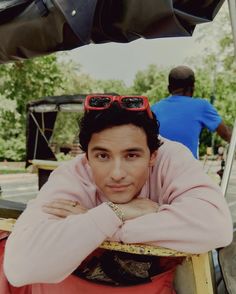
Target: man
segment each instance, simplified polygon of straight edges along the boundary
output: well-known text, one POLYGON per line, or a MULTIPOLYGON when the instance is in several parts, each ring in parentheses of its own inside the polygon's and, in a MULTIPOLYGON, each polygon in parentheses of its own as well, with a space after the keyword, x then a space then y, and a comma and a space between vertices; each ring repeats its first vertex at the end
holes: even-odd
POLYGON ((80 140, 81 148, 85 153, 62 165, 53 172, 36 199, 31 201, 17 222, 14 229, 7 242, 4 263, 5 274, 10 282, 16 286, 32 284, 33 289, 42 289, 43 285, 38 283, 57 283, 70 279, 72 273, 79 267, 79 272, 86 274, 87 261, 92 252, 106 239, 129 243, 147 243, 192 253, 200 253, 229 244, 232 239, 232 226, 230 213, 219 188, 203 172, 200 165, 186 148, 180 144, 166 140, 157 138, 158 128, 157 121, 149 106, 147 98, 142 96, 136 97, 93 95, 86 97, 84 116, 80 123, 80 140))
POLYGON ((188 66, 179 66, 172 69, 169 74, 169 82, 168 89, 171 95, 153 105, 152 109, 160 123, 160 134, 168 139, 182 143, 190 149, 195 157, 198 158, 198 150, 199 138, 202 128, 206 127, 212 132, 216 131, 222 138, 228 142, 230 142, 231 136, 231 131, 224 123, 214 107, 206 100, 199 98, 193 98, 195 79, 194 73, 188 66))

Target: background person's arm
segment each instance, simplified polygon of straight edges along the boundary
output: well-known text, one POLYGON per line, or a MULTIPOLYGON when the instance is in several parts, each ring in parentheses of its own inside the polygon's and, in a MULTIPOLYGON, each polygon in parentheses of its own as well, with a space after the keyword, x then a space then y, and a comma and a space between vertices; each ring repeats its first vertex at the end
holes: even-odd
POLYGON ((231 138, 232 134, 232 130, 222 121, 216 129, 217 134, 223 139, 228 142, 230 143, 231 138))

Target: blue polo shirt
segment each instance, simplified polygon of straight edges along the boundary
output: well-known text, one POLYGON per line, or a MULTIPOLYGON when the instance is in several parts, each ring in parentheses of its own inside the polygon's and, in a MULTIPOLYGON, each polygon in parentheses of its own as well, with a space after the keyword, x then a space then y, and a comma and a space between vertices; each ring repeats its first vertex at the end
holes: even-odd
POLYGON ((194 98, 186 96, 171 96, 161 100, 153 105, 151 109, 155 114, 157 118, 160 123, 160 134, 164 137, 168 139, 182 143, 190 149, 195 157, 198 158, 198 152, 199 136, 202 128, 206 127, 211 131, 215 131, 217 127, 218 127, 222 120, 216 110, 207 100, 200 98, 194 98))

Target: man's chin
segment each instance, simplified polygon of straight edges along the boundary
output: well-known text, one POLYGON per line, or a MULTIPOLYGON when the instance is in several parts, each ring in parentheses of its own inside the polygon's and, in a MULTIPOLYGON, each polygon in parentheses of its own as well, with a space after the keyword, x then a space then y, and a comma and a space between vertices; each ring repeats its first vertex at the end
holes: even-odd
POLYGON ((124 204, 129 202, 135 197, 125 195, 117 194, 115 195, 111 195, 107 196, 108 200, 116 204, 124 204))

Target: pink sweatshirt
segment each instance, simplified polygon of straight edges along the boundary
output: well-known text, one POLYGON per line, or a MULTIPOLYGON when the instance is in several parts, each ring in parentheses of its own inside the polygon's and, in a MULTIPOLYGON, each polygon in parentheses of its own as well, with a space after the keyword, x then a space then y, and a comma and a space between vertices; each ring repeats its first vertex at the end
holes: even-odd
POLYGON ((81 155, 74 159, 62 165, 53 172, 35 200, 30 201, 25 211, 19 218, 12 233, 8 239, 6 247, 4 263, 4 269, 9 282, 16 286, 35 283, 56 283, 63 280, 73 272, 86 257, 106 239, 117 240, 126 243, 146 243, 192 253, 202 253, 218 247, 228 246, 232 239, 232 223, 229 210, 220 190, 203 171, 201 165, 183 145, 166 140, 159 150, 155 166, 150 169, 149 178, 143 187, 140 196, 148 198, 161 204, 159 213, 153 213, 127 221, 123 224, 110 207, 104 202, 108 199, 103 195, 99 194, 94 183, 90 168, 85 161, 85 155, 81 155), (58 218, 47 214, 42 211, 42 204, 57 198, 76 200, 89 209, 88 213, 77 215, 72 215, 64 219, 58 218))

